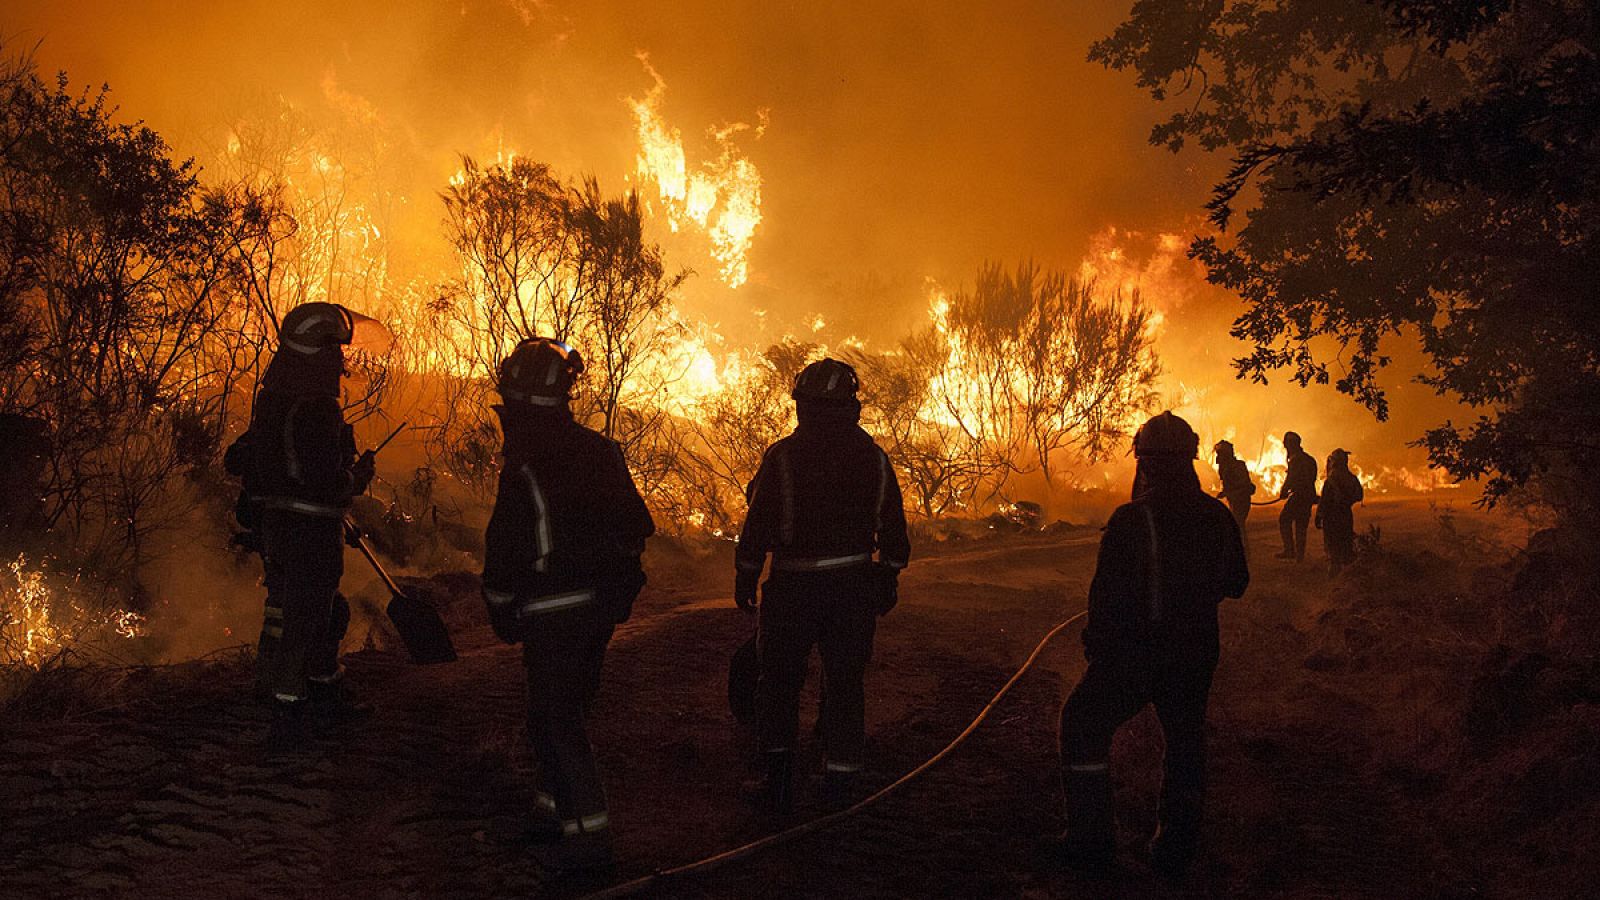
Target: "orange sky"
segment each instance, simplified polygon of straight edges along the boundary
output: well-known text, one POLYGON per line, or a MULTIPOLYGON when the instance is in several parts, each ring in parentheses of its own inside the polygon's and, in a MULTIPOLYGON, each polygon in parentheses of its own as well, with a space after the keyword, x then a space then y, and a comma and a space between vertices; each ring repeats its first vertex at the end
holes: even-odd
MULTIPOLYGON (((1162 232, 1188 237, 1223 160, 1192 151, 1177 156, 1144 143, 1161 111, 1123 74, 1085 63, 1086 47, 1127 13, 1128 0, 957 3, 881 2, 649 2, 638 0, 431 0, 427 2, 256 0, 147 2, 10 0, 0 25, 11 49, 35 44, 42 69, 67 69, 75 84, 107 82, 126 117, 145 119, 184 153, 212 153, 239 112, 278 97, 311 110, 344 104, 380 121, 396 147, 393 178, 418 229, 438 223, 436 194, 461 151, 484 155, 506 146, 572 174, 592 171, 611 192, 623 189, 637 149, 628 97, 643 97, 653 80, 635 55, 644 51, 667 85, 663 115, 683 132, 691 154, 714 153, 706 129, 768 115, 763 135, 741 134, 737 146, 761 169, 764 215, 750 254, 750 282, 735 292, 716 282, 715 267, 689 253, 673 258, 696 269, 684 305, 734 337, 757 338, 756 308, 770 312, 767 337, 822 312, 837 332, 888 343, 924 319, 929 278, 956 289, 986 260, 1034 259, 1073 270, 1116 229, 1138 257, 1157 246, 1162 232)), ((1422 457, 1402 444, 1449 412, 1395 375, 1397 423, 1383 426, 1330 388, 1256 387, 1233 383, 1227 361, 1241 350, 1224 332, 1237 302, 1201 284, 1181 256, 1168 253, 1144 286, 1169 323, 1161 346, 1174 395, 1178 384, 1207 390, 1210 431, 1236 430, 1242 446, 1258 443, 1264 431, 1298 427, 1318 456, 1340 443, 1354 451, 1414 465, 1422 457)))

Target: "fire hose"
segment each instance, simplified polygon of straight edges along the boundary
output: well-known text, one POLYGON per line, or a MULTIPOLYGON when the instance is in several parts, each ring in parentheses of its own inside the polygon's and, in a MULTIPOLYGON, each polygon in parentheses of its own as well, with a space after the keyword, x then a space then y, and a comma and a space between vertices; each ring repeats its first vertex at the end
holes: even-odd
POLYGON ((885 787, 851 806, 740 846, 691 863, 660 869, 635 879, 584 896, 580 900, 604 900, 630 896, 678 878, 708 872, 775 846, 789 842, 855 816, 923 774, 947 757, 971 736, 999 702, 1032 666, 1048 644, 1066 628, 1087 614, 1084 610, 1066 619, 1047 632, 1019 668, 989 701, 969 725, 938 753, 885 787))

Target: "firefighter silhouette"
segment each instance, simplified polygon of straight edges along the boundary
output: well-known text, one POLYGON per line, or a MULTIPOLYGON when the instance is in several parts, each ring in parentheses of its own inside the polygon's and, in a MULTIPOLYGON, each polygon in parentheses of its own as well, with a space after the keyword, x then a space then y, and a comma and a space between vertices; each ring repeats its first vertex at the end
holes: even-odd
POLYGON ((1116 729, 1147 705, 1153 705, 1164 733, 1166 746, 1158 832, 1150 847, 1153 864, 1166 872, 1183 872, 1196 852, 1204 804, 1205 772, 1204 725, 1209 690, 1219 653, 1217 606, 1224 597, 1241 597, 1250 580, 1238 526, 1226 507, 1203 491, 1193 467, 1199 439, 1183 419, 1164 412, 1143 425, 1134 440, 1138 471, 1136 496, 1113 513, 1103 532, 1082 640, 1089 665, 1061 711, 1060 738, 1067 826, 1062 843, 1069 862, 1088 868, 1110 865, 1116 849, 1109 756, 1116 729))
POLYGON ((1322 530, 1325 551, 1328 557, 1330 575, 1336 575, 1354 560, 1354 535, 1353 506, 1364 499, 1364 492, 1361 482, 1349 467, 1349 453, 1343 449, 1336 449, 1329 455, 1326 465, 1326 476, 1315 518, 1316 527, 1322 530))
POLYGON ((311 301, 288 311, 280 325, 278 349, 263 375, 248 431, 226 452, 225 467, 243 479, 244 487, 236 509, 242 523, 254 536, 248 543, 262 554, 267 597, 257 659, 257 686, 273 702, 275 713, 267 744, 272 751, 293 749, 304 742, 309 726, 328 727, 359 719, 370 710, 350 700, 337 654, 350 618, 349 607, 337 590, 342 576, 347 514, 353 498, 364 493, 374 474, 373 454, 357 455, 352 430, 344 421, 339 384, 344 371, 343 347, 352 341, 357 314, 335 304, 311 301))
POLYGON ((497 407, 505 439, 496 503, 487 527, 483 592, 495 634, 507 643, 522 643, 527 692, 528 735, 536 768, 536 805, 528 835, 550 852, 547 861, 560 870, 608 867, 613 859, 610 817, 602 780, 583 720, 598 688, 605 652, 615 626, 626 620, 645 581, 640 559, 654 525, 616 442, 575 422, 568 402, 573 384, 584 368, 580 354, 562 342, 540 338, 522 341, 500 367, 498 389, 504 403, 497 407))
POLYGON ((844 362, 826 359, 810 364, 798 375, 792 393, 799 421, 795 432, 769 447, 748 490, 748 513, 737 548, 735 600, 742 609, 755 610, 761 573, 771 555, 771 574, 759 592, 757 662, 760 673, 757 694, 758 739, 764 756, 765 774, 759 795, 767 809, 781 813, 791 808, 798 726, 798 704, 812 647, 819 648, 827 697, 820 714, 827 774, 836 781, 861 771, 865 765, 864 674, 872 649, 877 619, 896 603, 898 574, 908 563, 910 551, 901 494, 891 461, 859 425, 858 377, 844 362))
POLYGON ((1300 436, 1293 431, 1284 433, 1283 441, 1287 456, 1287 471, 1285 480, 1278 497, 1285 502, 1279 517, 1279 527, 1283 548, 1276 558, 1303 561, 1313 508, 1317 502, 1317 465, 1315 459, 1303 449, 1300 436))

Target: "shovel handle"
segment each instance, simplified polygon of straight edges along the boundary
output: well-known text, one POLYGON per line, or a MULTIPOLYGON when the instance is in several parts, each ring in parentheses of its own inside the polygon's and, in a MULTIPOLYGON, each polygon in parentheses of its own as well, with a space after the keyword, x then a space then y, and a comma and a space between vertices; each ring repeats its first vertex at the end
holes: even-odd
MULTIPOLYGON (((403 592, 401 590, 377 559, 364 537, 358 537, 356 543, 357 548, 384 582, 392 596, 402 596, 403 592)), ((346 519, 345 526, 352 529, 355 527, 346 519)))
POLYGON ((386 438, 370 451, 374 455, 381 451, 391 442, 404 430, 408 427, 409 421, 404 421, 389 434, 386 438))

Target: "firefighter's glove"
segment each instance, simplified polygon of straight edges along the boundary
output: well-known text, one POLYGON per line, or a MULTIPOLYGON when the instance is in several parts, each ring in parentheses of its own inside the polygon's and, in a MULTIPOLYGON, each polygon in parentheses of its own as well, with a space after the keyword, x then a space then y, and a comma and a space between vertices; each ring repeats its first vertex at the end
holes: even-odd
POLYGON ((248 430, 237 439, 226 449, 223 459, 224 472, 238 478, 244 478, 253 468, 251 436, 248 430))
POLYGON ((638 557, 631 557, 619 562, 616 567, 616 574, 600 586, 601 602, 613 625, 620 625, 629 619, 634 603, 647 582, 647 578, 638 557))
POLYGON ((1321 530, 1323 526, 1322 514, 1319 511, 1314 518, 1314 527, 1319 530, 1321 530))
POLYGON ((899 569, 882 563, 874 564, 876 582, 875 611, 879 616, 885 615, 897 605, 898 599, 898 585, 899 569))
POLYGON ((367 450, 360 455, 351 468, 352 488, 353 494, 358 496, 365 493, 375 475, 375 451, 367 450))
POLYGON ((360 528, 351 522, 347 520, 344 523, 343 533, 345 542, 350 548, 359 548, 364 535, 360 528))
POLYGON ((491 626, 496 636, 506 644, 517 644, 523 639, 521 623, 517 615, 517 605, 514 595, 485 590, 483 594, 491 626))
POLYGON ((265 552, 258 532, 251 530, 243 530, 235 533, 230 540, 229 547, 244 552, 261 554, 265 552))
POLYGON ((735 604, 742 610, 749 612, 756 610, 758 602, 758 592, 760 577, 760 570, 737 569, 734 596, 735 604))

